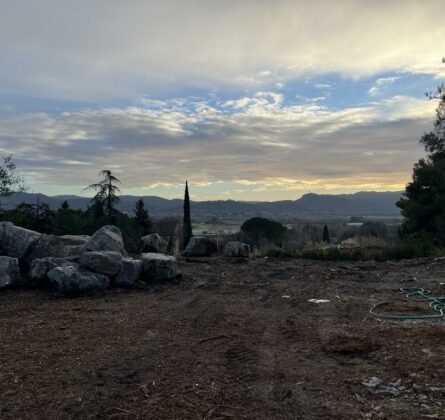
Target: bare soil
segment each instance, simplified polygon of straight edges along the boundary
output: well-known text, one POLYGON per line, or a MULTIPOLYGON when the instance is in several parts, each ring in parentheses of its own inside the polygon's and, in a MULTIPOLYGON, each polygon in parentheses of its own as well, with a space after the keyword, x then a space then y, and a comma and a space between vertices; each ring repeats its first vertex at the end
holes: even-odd
POLYGON ((357 419, 365 418, 400 419, 445 418, 445 321, 392 321, 375 319, 367 311, 378 301, 397 300, 393 312, 430 313, 428 306, 422 303, 407 306, 398 291, 399 287, 425 287, 437 295, 445 294, 445 259, 429 259, 381 263, 337 263, 300 260, 252 259, 248 261, 217 258, 179 262, 183 277, 175 282, 148 285, 135 290, 112 290, 74 299, 53 298, 48 292, 36 290, 11 290, 0 292, 0 419, 77 419, 100 418, 145 419, 357 419), (378 376, 385 384, 401 379, 401 393, 397 396, 390 393, 375 393, 361 381, 378 376), (313 298, 330 300, 324 303, 308 302, 313 298))

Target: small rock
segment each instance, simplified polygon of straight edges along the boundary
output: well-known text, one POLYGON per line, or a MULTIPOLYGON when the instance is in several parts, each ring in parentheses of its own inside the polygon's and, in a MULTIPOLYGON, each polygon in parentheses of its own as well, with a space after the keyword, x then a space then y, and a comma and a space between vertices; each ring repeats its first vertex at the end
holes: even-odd
POLYGON ((209 257, 217 253, 218 249, 217 242, 215 239, 206 237, 196 236, 191 238, 186 248, 183 253, 184 256, 189 257, 209 257))
POLYGON ((122 256, 119 252, 109 251, 91 251, 89 252, 84 252, 80 259, 80 265, 97 273, 106 275, 111 276, 115 276, 120 272, 122 265, 122 256))
POLYGON ((123 240, 122 235, 120 229, 111 225, 107 225, 102 227, 92 235, 92 237, 86 242, 85 247, 85 251, 114 251, 123 254, 125 253, 123 240))
POLYGON ((376 377, 371 377, 371 378, 363 380, 361 384, 367 387, 374 388, 380 385, 383 381, 380 379, 376 377))
POLYGON ((40 258, 40 259, 48 257, 58 258, 62 258, 76 256, 80 256, 83 251, 85 244, 89 239, 89 236, 63 235, 65 236, 46 235, 44 234, 37 239, 30 247, 25 256, 25 260, 29 267, 34 259, 40 258))
POLYGON ((63 267, 57 267, 49 271, 47 275, 52 285, 62 294, 68 296, 74 296, 84 292, 108 288, 110 284, 110 280, 107 276, 78 268, 74 266, 65 266, 63 267))
POLYGON ((47 273, 51 270, 57 267, 72 265, 77 267, 79 265, 74 261, 78 258, 74 257, 68 258, 59 258, 47 257, 45 258, 38 258, 33 260, 31 264, 30 270, 28 274, 33 283, 38 284, 47 278, 47 273))
POLYGON ((162 238, 158 233, 152 233, 141 238, 142 244, 142 251, 145 252, 166 253, 168 246, 168 242, 162 238))
POLYGON ((227 257, 237 257, 248 258, 250 254, 250 245, 237 241, 231 241, 226 244, 223 251, 223 255, 227 257))
POLYGON ((115 285, 118 287, 130 287, 134 285, 138 281, 141 276, 143 265, 143 261, 130 258, 122 258, 122 265, 120 271, 117 275, 115 279, 115 285))
POLYGON ((145 281, 161 281, 175 278, 177 273, 177 261, 175 257, 162 254, 154 253, 145 253, 140 255, 143 262, 143 266, 142 279, 145 281))
POLYGON ((22 281, 18 264, 18 259, 6 256, 0 256, 0 288, 8 286, 13 286, 22 284, 22 281))
POLYGON ((17 258, 23 258, 30 247, 41 235, 40 233, 26 229, 8 223, 0 225, 0 246, 6 256, 17 258))

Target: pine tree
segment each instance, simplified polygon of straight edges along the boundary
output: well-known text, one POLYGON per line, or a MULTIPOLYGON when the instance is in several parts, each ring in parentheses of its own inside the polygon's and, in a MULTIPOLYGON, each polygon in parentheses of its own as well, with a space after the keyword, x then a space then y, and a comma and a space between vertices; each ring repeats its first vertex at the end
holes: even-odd
POLYGON ((136 203, 133 212, 135 216, 134 221, 137 226, 141 227, 144 235, 149 234, 152 226, 152 224, 148 212, 145 208, 144 200, 141 197, 136 203))
POLYGON ((405 219, 399 232, 402 238, 407 239, 424 240, 425 242, 443 246, 445 242, 445 85, 441 84, 435 94, 429 94, 430 99, 438 99, 439 103, 436 112, 436 118, 433 131, 422 136, 420 142, 424 147, 427 154, 426 158, 421 159, 414 165, 412 181, 407 186, 402 198, 397 203, 405 219))
POLYGON ((101 202, 105 208, 107 216, 111 216, 114 209, 114 204, 120 203, 120 199, 117 195, 120 191, 116 184, 119 184, 121 181, 113 175, 110 170, 102 170, 99 174, 99 176, 103 176, 103 178, 100 182, 92 184, 85 188, 85 190, 93 190, 97 191, 96 194, 91 201, 95 202, 94 203, 95 209, 95 214, 99 215, 101 212, 99 207, 101 202))
POLYGON ((188 244, 192 236, 192 227, 191 220, 190 205, 190 201, 188 187, 188 182, 186 181, 184 201, 184 206, 183 229, 183 245, 184 249, 188 244))
POLYGON ((326 224, 325 223, 323 230, 323 237, 322 235, 323 242, 325 242, 329 243, 330 241, 330 236, 328 228, 326 224))

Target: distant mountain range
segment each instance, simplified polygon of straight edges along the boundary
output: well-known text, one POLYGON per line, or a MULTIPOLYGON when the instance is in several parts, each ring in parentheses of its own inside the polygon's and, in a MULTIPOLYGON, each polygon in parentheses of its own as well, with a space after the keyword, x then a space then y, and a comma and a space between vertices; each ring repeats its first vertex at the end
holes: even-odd
MULTIPOLYGON (((192 212, 197 216, 235 218, 257 215, 268 216, 289 216, 302 217, 325 216, 400 216, 400 210, 394 205, 401 196, 402 192, 359 192, 352 194, 330 195, 321 195, 312 193, 306 194, 294 201, 289 200, 270 202, 254 202, 229 200, 207 201, 199 201, 191 202, 192 212)), ((62 202, 67 200, 71 208, 85 210, 89 204, 90 198, 71 195, 48 196, 41 194, 23 192, 25 193, 15 193, 8 197, 0 197, 0 204, 3 209, 11 209, 22 203, 35 204, 38 200, 42 203, 47 203, 51 209, 58 209, 62 202)), ((137 199, 142 198, 150 214, 156 217, 182 215, 183 200, 179 199, 167 199, 155 196, 136 196, 120 195, 121 202, 116 206, 119 210, 131 214, 137 199)))

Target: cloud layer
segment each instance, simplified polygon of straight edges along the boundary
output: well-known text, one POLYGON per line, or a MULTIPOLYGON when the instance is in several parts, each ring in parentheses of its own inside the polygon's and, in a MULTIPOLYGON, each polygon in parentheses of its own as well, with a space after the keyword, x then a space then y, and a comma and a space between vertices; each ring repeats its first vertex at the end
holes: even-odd
POLYGON ((144 93, 154 96, 172 94, 179 89, 206 88, 237 88, 258 90, 278 86, 287 80, 308 75, 334 73, 353 78, 390 71, 406 70, 414 73, 445 74, 439 62, 442 52, 437 50, 445 38, 445 26, 434 23, 445 14, 445 3, 441 1, 364 1, 350 0, 334 3, 330 0, 302 2, 279 0, 236 1, 198 0, 191 1, 167 0, 162 2, 106 0, 81 0, 74 2, 55 0, 28 1, 24 0, 1 0, 0 29, 0 84, 5 92, 61 99, 95 101, 99 98, 126 98, 144 93))
POLYGON ((306 191, 335 192, 380 189, 400 189, 409 179, 412 165, 422 153, 417 140, 434 119, 434 103, 419 98, 425 89, 431 89, 445 73, 438 48, 445 38, 445 26, 435 23, 445 12, 444 1, 390 0, 350 1, 234 0, 166 0, 161 2, 108 0, 81 0, 74 2, 58 0, 0 0, 0 154, 12 153, 34 190, 53 193, 79 193, 82 187, 96 180, 98 170, 109 167, 123 179, 126 193, 180 195, 184 179, 188 178, 198 189, 201 198, 230 197, 248 199, 294 198, 306 191))
POLYGON ((240 194, 249 190, 251 198, 270 191, 282 191, 276 197, 292 197, 305 190, 330 191, 373 189, 399 189, 405 184, 413 163, 421 154, 417 141, 420 133, 429 128, 434 112, 434 102, 401 96, 383 100, 367 106, 333 110, 320 105, 285 105, 279 93, 259 92, 253 96, 224 101, 217 107, 202 99, 176 99, 165 101, 142 100, 139 107, 89 109, 52 115, 40 113, 4 117, 0 121, 1 153, 15 152, 21 166, 33 183, 45 187, 64 185, 68 188, 78 189, 94 181, 100 168, 109 168, 115 171, 128 187, 141 189, 141 193, 149 192, 150 188, 175 186, 187 179, 196 184, 237 183, 240 194))

